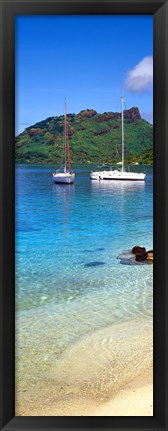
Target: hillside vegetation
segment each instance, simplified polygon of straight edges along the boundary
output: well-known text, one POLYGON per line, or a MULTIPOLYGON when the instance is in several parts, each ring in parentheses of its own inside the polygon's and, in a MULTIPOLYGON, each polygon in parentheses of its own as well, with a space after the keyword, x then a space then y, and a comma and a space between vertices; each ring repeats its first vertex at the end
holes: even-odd
MULTIPOLYGON (((71 162, 114 163, 121 161, 121 113, 106 112, 101 115, 94 110, 87 109, 76 114, 68 114, 68 130, 71 158, 71 162)), ((61 163, 63 159, 63 152, 64 116, 50 117, 27 128, 19 135, 16 138, 16 162, 23 163, 61 163)), ((141 118, 138 108, 132 108, 124 112, 125 152, 125 162, 130 163, 135 162, 149 164, 153 164, 153 126, 141 118)))

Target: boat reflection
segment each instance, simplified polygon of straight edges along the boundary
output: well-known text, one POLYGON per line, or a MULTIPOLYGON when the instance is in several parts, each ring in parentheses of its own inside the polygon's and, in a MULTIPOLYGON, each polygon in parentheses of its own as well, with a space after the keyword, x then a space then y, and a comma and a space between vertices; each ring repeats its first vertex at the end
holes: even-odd
POLYGON ((56 200, 56 206, 55 208, 57 213, 59 211, 63 226, 63 231, 64 237, 68 237, 69 235, 70 214, 72 202, 72 198, 74 194, 74 190, 75 190, 74 184, 65 184, 53 183, 52 187, 53 195, 56 200))
POLYGON ((144 190, 144 189, 146 185, 145 181, 130 181, 124 180, 126 181, 104 180, 97 181, 92 180, 91 183, 91 187, 93 191, 100 190, 108 192, 116 191, 119 193, 127 192, 125 193, 131 192, 135 192, 139 191, 144 190))
POLYGON ((73 194, 74 190, 74 184, 69 184, 57 183, 53 183, 52 188, 54 194, 64 196, 71 196, 73 194))

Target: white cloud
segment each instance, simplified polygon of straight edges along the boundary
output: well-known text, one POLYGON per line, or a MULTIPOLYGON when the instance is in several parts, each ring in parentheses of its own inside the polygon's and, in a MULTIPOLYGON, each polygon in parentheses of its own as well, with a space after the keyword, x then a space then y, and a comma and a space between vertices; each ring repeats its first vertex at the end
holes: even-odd
POLYGON ((127 73, 127 76, 125 82, 125 86, 128 91, 133 92, 141 92, 146 90, 152 85, 153 81, 153 58, 152 56, 149 56, 145 57, 127 73))

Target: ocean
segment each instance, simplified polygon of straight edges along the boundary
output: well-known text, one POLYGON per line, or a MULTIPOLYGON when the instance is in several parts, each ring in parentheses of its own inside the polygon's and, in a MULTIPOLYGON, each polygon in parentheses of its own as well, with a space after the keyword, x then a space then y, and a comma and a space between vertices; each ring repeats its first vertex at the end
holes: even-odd
POLYGON ((130 251, 134 245, 144 246, 147 250, 153 249, 153 167, 137 166, 131 169, 147 173, 146 182, 91 181, 89 175, 94 166, 88 164, 73 166, 76 175, 75 183, 71 185, 54 184, 52 178, 55 167, 50 165, 16 165, 16 172, 16 399, 16 415, 31 415, 29 409, 31 405, 32 415, 43 415, 45 400, 55 408, 55 415, 80 415, 82 411, 80 400, 85 404, 90 398, 99 399, 108 399, 109 394, 140 373, 151 364, 152 356, 153 284, 153 264, 135 263, 130 256, 130 251))

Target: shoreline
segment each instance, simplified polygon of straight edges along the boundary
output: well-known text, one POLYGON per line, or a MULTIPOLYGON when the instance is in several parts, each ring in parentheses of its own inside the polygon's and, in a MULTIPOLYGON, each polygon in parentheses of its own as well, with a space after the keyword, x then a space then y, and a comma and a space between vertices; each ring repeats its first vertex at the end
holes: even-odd
POLYGON ((16 416, 40 416, 41 414, 44 416, 153 416, 153 376, 152 367, 142 374, 112 394, 109 400, 104 401, 98 400, 97 401, 93 398, 80 397, 80 399, 70 395, 66 401, 66 406, 63 402, 55 405, 49 402, 49 399, 46 399, 43 405, 36 405, 32 402, 23 404, 21 399, 20 406, 22 413, 16 412, 16 416))
MULTIPOLYGON (((70 346, 53 361, 45 361, 44 352, 39 352, 39 342, 35 343, 31 350, 22 345, 23 364, 17 364, 16 373, 16 415, 25 416, 129 416, 152 416, 152 401, 153 397, 152 390, 152 331, 151 322, 143 320, 123 323, 99 330, 80 340, 70 346)), ((48 349, 45 343, 45 356, 48 349)))
POLYGON ((141 376, 130 383, 120 390, 108 401, 100 405, 89 414, 93 416, 153 416, 153 383, 152 368, 148 375, 141 376))

